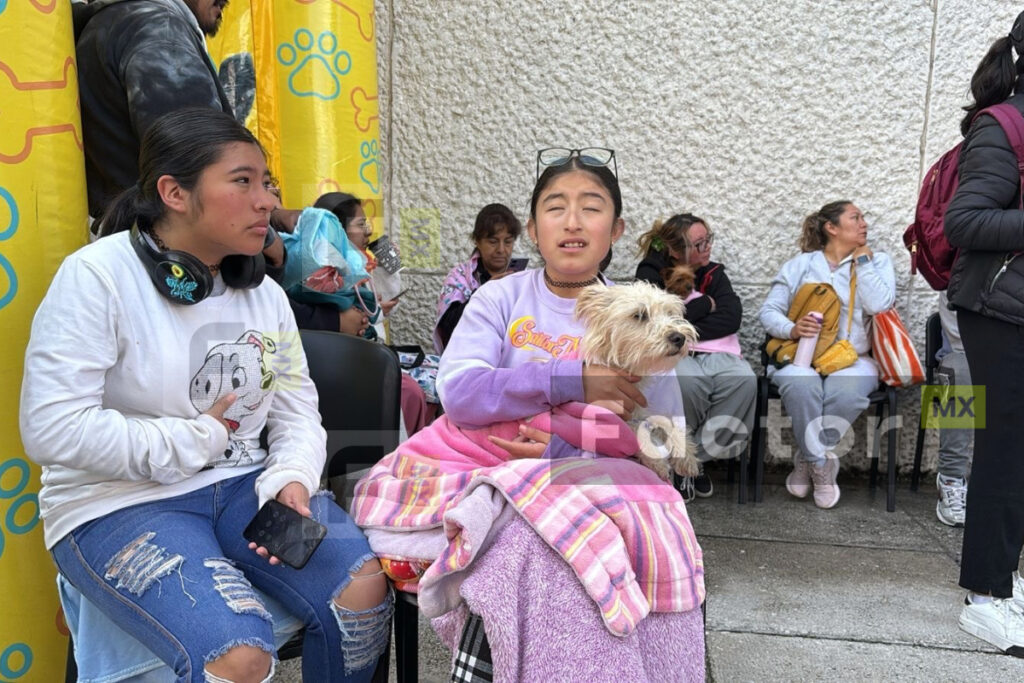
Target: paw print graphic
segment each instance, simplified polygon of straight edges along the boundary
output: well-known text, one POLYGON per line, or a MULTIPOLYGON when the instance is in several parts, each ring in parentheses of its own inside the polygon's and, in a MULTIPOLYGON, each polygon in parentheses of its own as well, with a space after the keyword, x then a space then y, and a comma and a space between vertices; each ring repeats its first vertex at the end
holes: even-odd
POLYGON ((365 161, 360 165, 359 173, 360 177, 370 190, 372 194, 379 194, 380 183, 379 182, 379 168, 378 164, 379 150, 378 142, 375 140, 362 141, 360 148, 360 154, 365 161))
MULTIPOLYGON (((0 187, 0 242, 8 239, 17 231, 20 218, 17 203, 11 193, 3 187, 0 187)), ((18 281, 16 273, 10 261, 0 252, 0 309, 2 309, 12 301, 17 293, 18 281)))
POLYGON ((296 31, 292 43, 282 43, 277 49, 277 58, 281 64, 292 69, 288 77, 288 86, 292 93, 299 97, 315 97, 325 100, 331 100, 337 98, 341 92, 341 85, 338 77, 347 74, 353 65, 349 52, 339 49, 337 36, 330 30, 323 31, 316 39, 310 30, 303 28, 296 31))
POLYGON ((0 556, 2 556, 6 545, 6 540, 10 535, 19 536, 30 532, 40 523, 38 494, 28 489, 32 476, 28 462, 21 458, 11 458, 0 464, 0 499, 5 501, 6 512, 0 520, 0 556))

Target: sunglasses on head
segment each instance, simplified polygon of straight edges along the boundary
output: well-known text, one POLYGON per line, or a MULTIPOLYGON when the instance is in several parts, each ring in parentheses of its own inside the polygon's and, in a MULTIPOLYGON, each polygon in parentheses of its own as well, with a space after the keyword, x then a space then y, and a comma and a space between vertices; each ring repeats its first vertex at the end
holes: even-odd
POLYGON ((574 149, 552 147, 542 149, 537 152, 537 168, 536 175, 538 179, 545 168, 561 166, 568 163, 575 157, 585 166, 610 168, 617 179, 617 169, 614 150, 606 148, 593 147, 574 149))

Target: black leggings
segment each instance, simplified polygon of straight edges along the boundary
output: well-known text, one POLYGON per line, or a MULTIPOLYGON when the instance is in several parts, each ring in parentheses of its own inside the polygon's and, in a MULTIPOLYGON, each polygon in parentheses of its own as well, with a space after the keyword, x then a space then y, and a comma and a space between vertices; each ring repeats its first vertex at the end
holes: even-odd
MULTIPOLYGON (((1012 572, 1017 569, 1024 544, 1024 327, 968 311, 958 310, 958 323, 974 385, 985 388, 984 428, 976 428, 973 462, 967 497, 967 509, 962 551, 960 586, 975 592, 1002 598, 1012 597, 1012 572)), ((974 405, 978 406, 979 398, 975 398, 974 405)))

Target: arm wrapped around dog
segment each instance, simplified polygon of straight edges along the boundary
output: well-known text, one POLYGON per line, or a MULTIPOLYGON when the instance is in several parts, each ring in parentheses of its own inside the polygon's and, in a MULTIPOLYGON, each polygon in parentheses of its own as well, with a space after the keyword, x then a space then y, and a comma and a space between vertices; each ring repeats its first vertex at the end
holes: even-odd
POLYGON ((558 437, 573 447, 585 453, 618 458, 634 456, 640 448, 637 438, 631 427, 612 411, 596 405, 579 402, 570 402, 553 407, 551 411, 539 414, 528 421, 529 425, 558 437))

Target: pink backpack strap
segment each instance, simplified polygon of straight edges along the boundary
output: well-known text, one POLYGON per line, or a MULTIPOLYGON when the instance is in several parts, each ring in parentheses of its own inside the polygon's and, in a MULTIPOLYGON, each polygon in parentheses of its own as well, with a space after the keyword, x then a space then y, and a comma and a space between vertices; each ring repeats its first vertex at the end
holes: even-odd
POLYGON ((982 110, 978 115, 987 114, 995 118, 1003 129, 1017 157, 1018 168, 1021 179, 1021 196, 1022 208, 1024 208, 1024 115, 1012 104, 1005 102, 982 110))

